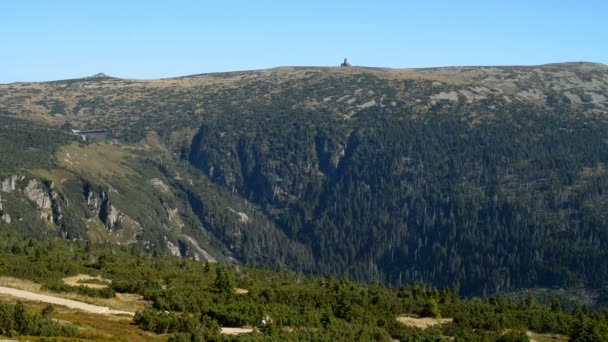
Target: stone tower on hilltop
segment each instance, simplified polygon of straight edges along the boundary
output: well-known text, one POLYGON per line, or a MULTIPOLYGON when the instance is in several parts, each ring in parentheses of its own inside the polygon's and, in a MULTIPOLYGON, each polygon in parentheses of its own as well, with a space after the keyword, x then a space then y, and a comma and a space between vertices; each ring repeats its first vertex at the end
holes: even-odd
POLYGON ((342 62, 340 66, 343 67, 350 67, 351 65, 347 60, 347 58, 344 58, 343 64, 342 62))

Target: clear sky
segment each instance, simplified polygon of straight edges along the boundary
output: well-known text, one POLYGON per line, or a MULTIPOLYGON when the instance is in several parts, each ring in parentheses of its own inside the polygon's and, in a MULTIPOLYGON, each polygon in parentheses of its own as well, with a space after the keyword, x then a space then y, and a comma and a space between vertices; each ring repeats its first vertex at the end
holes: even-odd
POLYGON ((292 65, 337 66, 345 56, 356 65, 403 68, 460 65, 526 65, 568 61, 586 61, 608 63, 608 0, 562 0, 408 1, 371 1, 219 0, 213 1, 45 0, 0 0, 0 83, 50 80, 83 77, 100 72, 122 78, 160 78, 210 72, 255 69, 292 65))

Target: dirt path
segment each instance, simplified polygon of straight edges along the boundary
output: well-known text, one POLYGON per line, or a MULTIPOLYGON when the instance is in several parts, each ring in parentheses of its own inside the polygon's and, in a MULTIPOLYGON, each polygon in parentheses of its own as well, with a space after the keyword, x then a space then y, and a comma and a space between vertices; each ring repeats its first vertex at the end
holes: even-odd
POLYGON ((120 314, 133 316, 135 313, 124 311, 111 309, 107 307, 98 306, 72 300, 51 296, 39 294, 31 292, 0 286, 0 294, 4 294, 32 301, 37 301, 59 305, 88 312, 97 314, 114 315, 120 314))
MULTIPOLYGON (((69 308, 76 309, 95 314, 110 315, 125 315, 134 316, 133 312, 124 311, 111 309, 107 307, 97 306, 73 300, 35 293, 28 291, 20 290, 8 287, 0 286, 0 294, 8 295, 19 298, 32 301, 36 301, 53 304, 64 306, 69 308)), ((252 333, 254 329, 248 328, 243 328, 221 327, 221 333, 227 335, 235 335, 252 333)))

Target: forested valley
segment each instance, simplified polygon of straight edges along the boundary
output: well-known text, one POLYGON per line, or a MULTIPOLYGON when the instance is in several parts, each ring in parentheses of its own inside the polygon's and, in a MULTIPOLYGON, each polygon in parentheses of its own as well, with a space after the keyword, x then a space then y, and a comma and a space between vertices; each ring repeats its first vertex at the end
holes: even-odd
MULTIPOLYGON (((3 235, 2 275, 14 277, 21 273, 52 291, 66 291, 85 296, 111 297, 123 292, 140 295, 152 304, 134 316, 139 328, 181 341, 191 338, 238 339, 358 339, 440 340, 445 335, 468 340, 525 339, 527 330, 570 337, 605 333, 604 307, 607 301, 608 181, 606 170, 608 155, 608 67, 590 63, 567 63, 530 67, 473 67, 425 69, 325 68, 290 67, 255 71, 199 75, 152 81, 125 80, 104 76, 52 82, 0 84, 0 231, 3 235), (58 279, 80 273, 97 273, 113 281, 104 291, 65 287, 58 279), (446 317, 454 320, 422 331, 395 321, 401 315, 446 317), (261 333, 231 337, 218 334, 219 326, 250 326, 261 333), (107 139, 83 139, 69 129, 107 129, 107 139), (578 300, 563 296, 564 291, 578 292, 578 300), (233 293, 233 288, 248 289, 247 295, 233 293), (260 324, 267 314, 276 324, 260 324), (532 293, 549 293, 536 301, 532 293)), ((77 336, 79 331, 55 325, 43 314, 14 303, 1 307, 6 323, 5 337, 20 334, 77 336)))

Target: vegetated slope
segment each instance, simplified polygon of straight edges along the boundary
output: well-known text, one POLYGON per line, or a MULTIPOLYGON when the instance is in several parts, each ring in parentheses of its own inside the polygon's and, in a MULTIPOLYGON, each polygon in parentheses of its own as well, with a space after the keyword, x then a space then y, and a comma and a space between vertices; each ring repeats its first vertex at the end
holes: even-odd
POLYGON ((462 299, 451 289, 439 290, 416 283, 393 290, 376 284, 367 285, 355 283, 344 277, 315 278, 288 270, 270 271, 248 266, 203 263, 169 256, 151 257, 134 249, 113 245, 96 245, 85 242, 50 239, 39 241, 2 233, 0 241, 0 275, 26 278, 33 281, 20 281, 19 284, 55 291, 59 297, 78 292, 80 300, 97 302, 102 297, 107 300, 102 306, 119 305, 130 312, 137 310, 133 317, 111 318, 106 315, 92 316, 83 312, 75 312, 61 306, 45 306, 28 301, 29 310, 23 304, 11 305, 0 304, 0 337, 51 336, 71 336, 79 339, 96 340, 243 341, 300 341, 304 340, 335 341, 443 341, 448 340, 471 341, 528 341, 527 334, 553 341, 577 340, 592 341, 606 341, 608 337, 608 310, 591 312, 587 309, 562 307, 558 299, 552 298, 550 305, 541 305, 531 294, 516 300, 500 295, 493 297, 462 299), (67 283, 65 277, 87 274, 95 279, 104 279, 106 286, 91 288, 82 283, 67 283), (247 327, 250 334, 233 337, 220 335, 220 327, 247 327), (42 314, 25 315, 26 310, 42 314), (124 303, 120 298, 132 298, 124 303))
POLYGON ((130 81, 104 77, 39 84, 13 84, 0 87, 0 111, 34 121, 85 128, 110 127, 112 137, 128 144, 142 141, 155 151, 164 149, 171 162, 161 168, 177 176, 186 160, 203 172, 195 178, 224 196, 219 202, 205 192, 186 191, 188 204, 206 230, 225 243, 234 257, 242 261, 267 265, 275 262, 306 271, 327 274, 347 273, 359 280, 378 279, 393 286, 421 279, 441 286, 457 284, 466 294, 533 286, 602 286, 608 277, 606 198, 607 119, 608 67, 596 64, 576 63, 526 67, 474 67, 404 70, 361 68, 282 68, 259 71, 204 75, 157 81, 130 81), (216 203, 226 214, 208 210, 208 203, 216 203))
POLYGON ((98 143, 84 143, 62 130, 28 125, 20 120, 3 116, 0 128, 0 138, 4 143, 0 148, 7 154, 0 161, 0 226, 2 230, 17 231, 31 237, 44 238, 59 236, 69 239, 86 239, 96 242, 108 242, 123 245, 133 245, 150 253, 168 253, 201 260, 226 261, 232 257, 230 249, 240 248, 240 239, 251 239, 260 250, 247 254, 252 262, 268 265, 285 264, 285 258, 302 248, 290 241, 268 220, 256 213, 254 206, 215 185, 184 161, 173 160, 169 154, 145 144, 98 143), (258 251, 278 248, 266 244, 276 242, 291 248, 269 256, 258 251), (258 228, 244 234, 236 234, 238 226, 245 225, 255 221, 258 228), (212 235, 233 236, 234 243, 228 246, 212 235))

